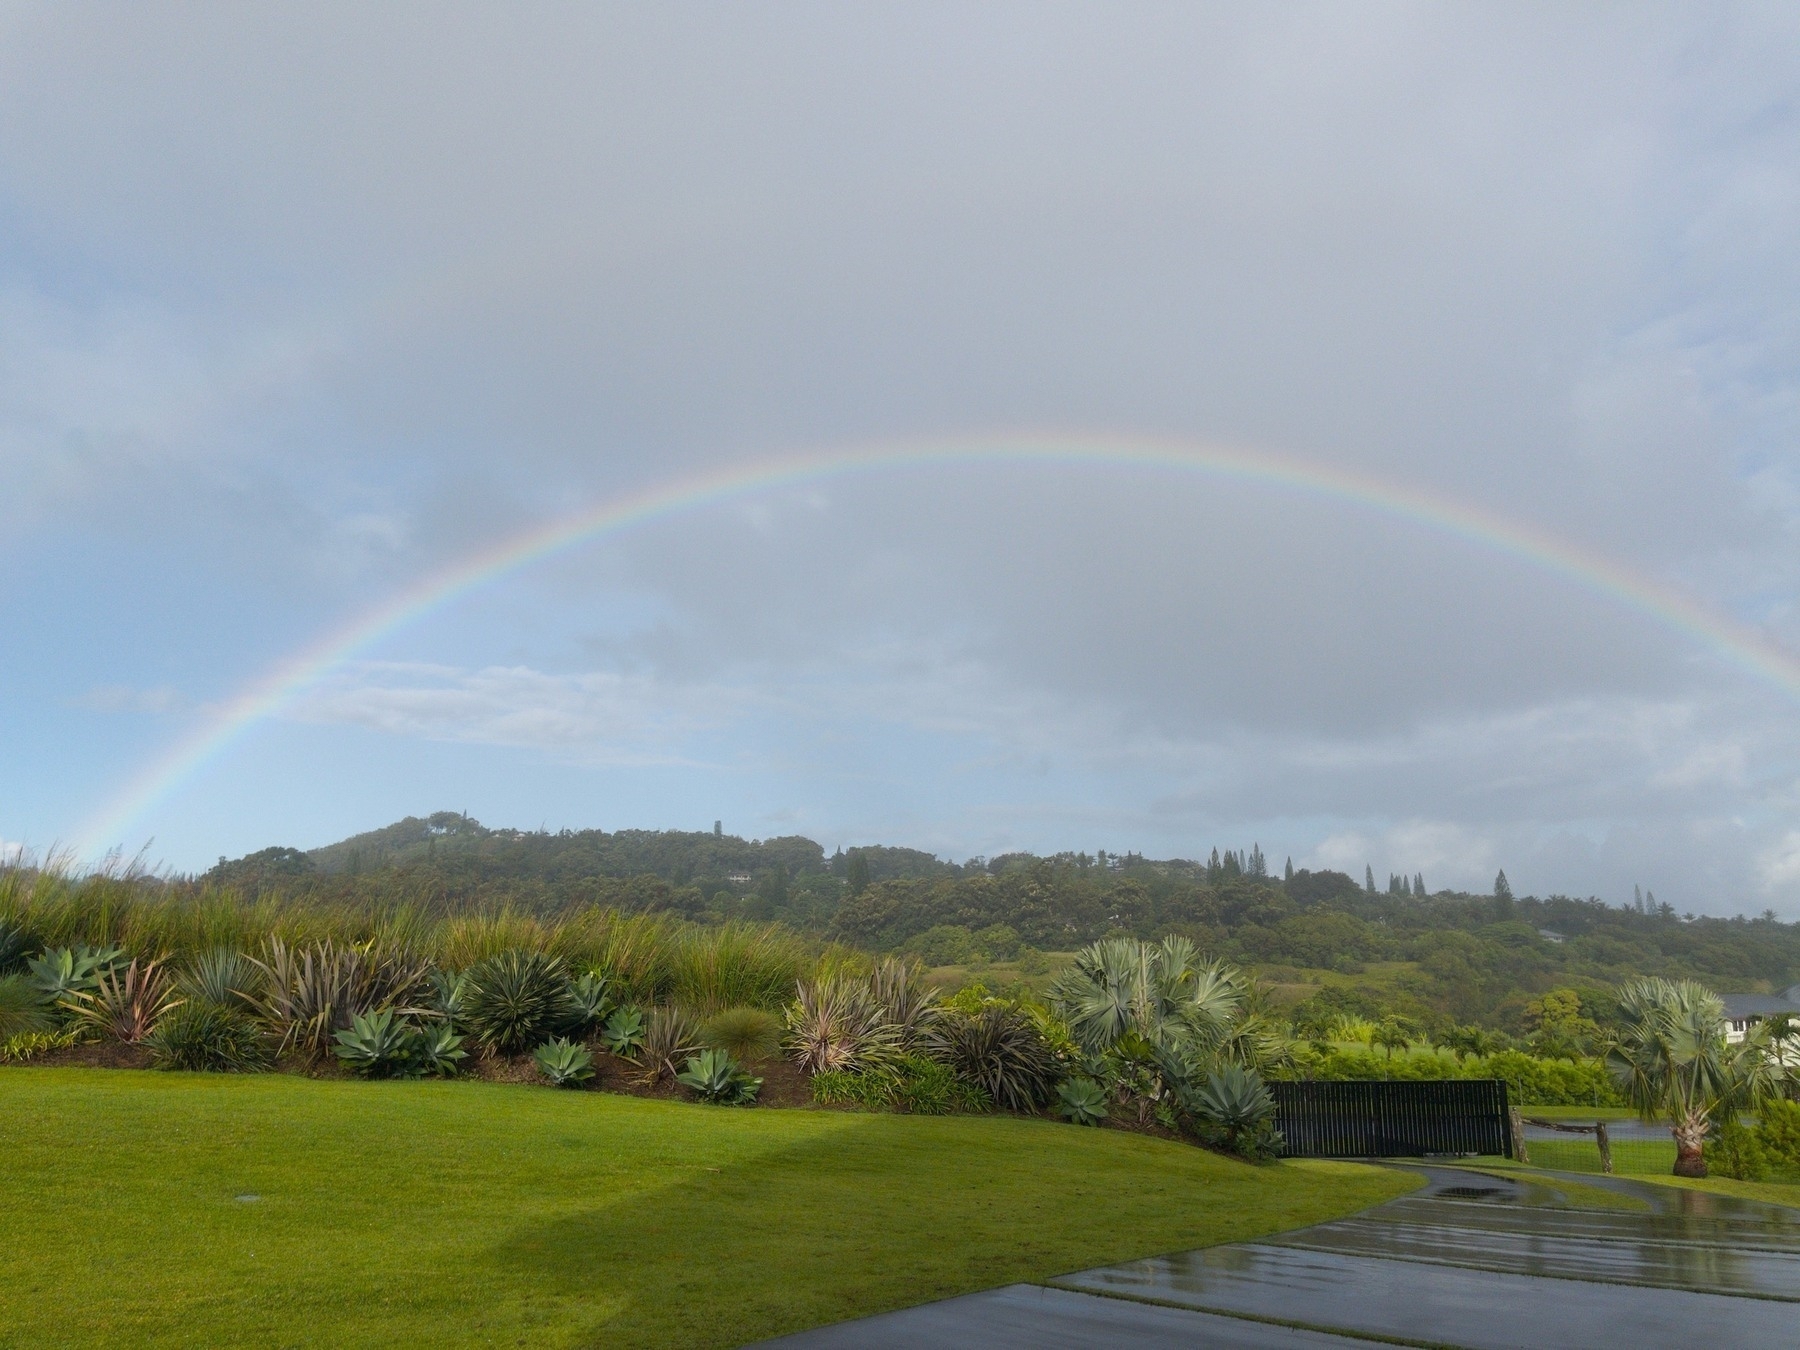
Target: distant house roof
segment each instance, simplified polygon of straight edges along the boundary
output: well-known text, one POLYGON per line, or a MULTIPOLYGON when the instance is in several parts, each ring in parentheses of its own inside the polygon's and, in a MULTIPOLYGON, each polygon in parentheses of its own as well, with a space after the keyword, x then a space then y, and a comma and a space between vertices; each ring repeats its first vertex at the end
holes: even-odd
POLYGON ((1555 930, 1540 927, 1537 931, 1539 936, 1553 943, 1563 943, 1566 939, 1566 935, 1555 930))
POLYGON ((1786 1013, 1800 1014, 1800 1002, 1788 996, 1794 993, 1794 988, 1781 995, 1741 994, 1728 994, 1722 996, 1727 1018, 1733 1020, 1743 1020, 1756 1017, 1765 1017, 1786 1013))

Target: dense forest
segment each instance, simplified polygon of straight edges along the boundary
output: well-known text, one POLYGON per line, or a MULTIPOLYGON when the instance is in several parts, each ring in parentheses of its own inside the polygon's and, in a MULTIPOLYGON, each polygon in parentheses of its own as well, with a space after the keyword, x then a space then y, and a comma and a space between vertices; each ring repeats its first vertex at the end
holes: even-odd
POLYGON ((1394 1011, 1429 1022, 1451 1019, 1514 1030, 1529 1023, 1531 1001, 1553 988, 1603 990, 1635 974, 1692 975, 1724 991, 1779 988, 1800 978, 1800 926, 1762 918, 1694 918, 1648 900, 1622 907, 1562 896, 1512 896, 1502 875, 1491 895, 1427 890, 1422 876, 1354 879, 1338 872, 1272 871, 1259 850, 1214 852, 1205 861, 1153 860, 1132 854, 1009 855, 954 864, 905 847, 862 847, 830 854, 801 836, 752 841, 718 832, 634 831, 527 832, 487 828, 466 816, 439 812, 309 851, 274 847, 174 883, 348 902, 403 902, 439 910, 498 904, 537 914, 595 901, 629 910, 664 910, 702 921, 741 918, 781 921, 803 932, 880 951, 910 951, 934 966, 1018 960, 1039 952, 1067 951, 1110 932, 1186 935, 1215 955, 1256 967, 1268 980, 1325 987, 1328 1002, 1372 1016, 1394 1011))

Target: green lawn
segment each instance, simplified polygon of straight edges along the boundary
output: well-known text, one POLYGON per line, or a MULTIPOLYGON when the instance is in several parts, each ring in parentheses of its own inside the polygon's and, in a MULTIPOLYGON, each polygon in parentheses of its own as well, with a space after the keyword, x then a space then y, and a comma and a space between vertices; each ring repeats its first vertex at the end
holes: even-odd
POLYGON ((743 1110, 468 1082, 367 1084, 272 1075, 243 1078, 103 1070, 0 1068, 0 1345, 724 1345, 1002 1283, 1294 1227, 1377 1203, 1417 1184, 1402 1172, 1327 1162, 1252 1168, 1183 1144, 1011 1118, 927 1118, 797 1110, 743 1110))

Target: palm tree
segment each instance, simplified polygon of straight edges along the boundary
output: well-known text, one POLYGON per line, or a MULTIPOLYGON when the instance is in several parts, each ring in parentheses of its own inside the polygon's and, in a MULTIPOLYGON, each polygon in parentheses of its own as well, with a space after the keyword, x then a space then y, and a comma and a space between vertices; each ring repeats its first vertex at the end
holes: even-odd
POLYGON ((1675 1176, 1706 1177, 1703 1145, 1713 1122, 1776 1095, 1783 1067, 1772 1051, 1767 1028, 1755 1027, 1741 1043, 1726 1044, 1723 1000, 1694 981, 1651 978, 1621 988, 1618 997, 1623 1027, 1608 1044, 1605 1059, 1616 1084, 1645 1121, 1667 1120, 1676 1144, 1675 1176))
POLYGON ((1191 942, 1176 936, 1155 944, 1122 937, 1102 939, 1077 954, 1071 965, 1050 988, 1050 999, 1078 1042, 1091 1053, 1103 1053, 1133 1032, 1157 1048, 1187 1052, 1216 1050, 1228 1041, 1245 1003, 1245 986, 1240 973, 1222 964, 1204 962, 1191 942))
POLYGON ((1413 1042, 1413 1030, 1397 1017, 1384 1018, 1373 1030, 1371 1037, 1371 1045, 1379 1045, 1384 1049, 1390 1062, 1396 1049, 1407 1050, 1413 1042))

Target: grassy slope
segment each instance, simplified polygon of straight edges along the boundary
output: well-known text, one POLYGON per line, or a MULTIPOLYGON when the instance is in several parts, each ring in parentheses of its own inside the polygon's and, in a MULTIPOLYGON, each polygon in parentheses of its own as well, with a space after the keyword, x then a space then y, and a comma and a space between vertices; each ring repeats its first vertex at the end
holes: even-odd
POLYGON ((0 1344, 723 1345, 964 1291, 1306 1224, 1383 1200, 1415 1184, 1395 1171, 1324 1162, 1254 1168, 1168 1141, 1026 1120, 732 1109, 475 1083, 377 1084, 96 1070, 0 1069, 0 1344))

